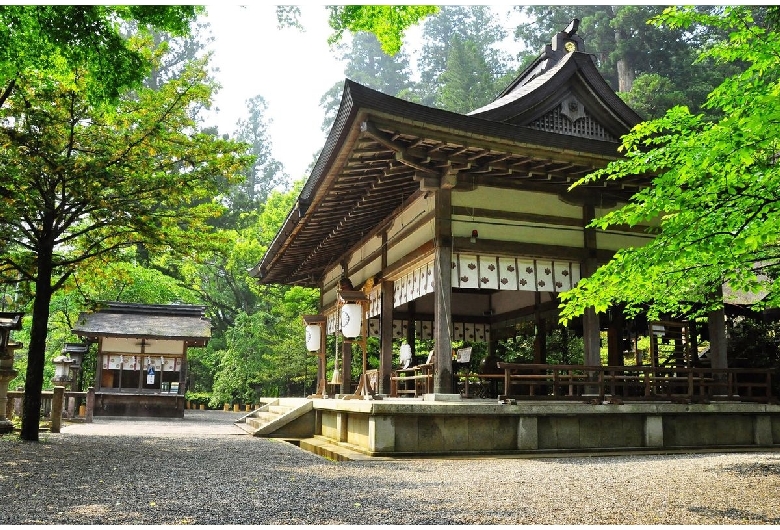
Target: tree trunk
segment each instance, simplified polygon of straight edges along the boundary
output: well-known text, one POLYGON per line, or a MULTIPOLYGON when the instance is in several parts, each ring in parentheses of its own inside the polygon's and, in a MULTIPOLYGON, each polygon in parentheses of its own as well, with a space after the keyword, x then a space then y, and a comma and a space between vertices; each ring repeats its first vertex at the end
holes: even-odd
POLYGON ((624 57, 617 61, 618 89, 619 92, 630 92, 632 88, 635 75, 633 70, 630 65, 630 62, 624 57))
POLYGON ((38 441, 40 417, 41 399, 48 327, 49 309, 52 293, 51 283, 52 269, 51 252, 47 256, 39 254, 38 273, 36 284, 36 290, 33 307, 25 387, 25 395, 22 419, 21 438, 28 441, 38 441))
MULTIPOLYGON (((616 63, 618 83, 618 92, 630 92, 632 88, 635 77, 635 73, 630 60, 624 51, 616 63)), ((615 29, 615 49, 620 50, 622 42, 627 38, 624 31, 620 29, 615 29)), ((620 6, 613 6, 612 10, 615 17, 620 6)))

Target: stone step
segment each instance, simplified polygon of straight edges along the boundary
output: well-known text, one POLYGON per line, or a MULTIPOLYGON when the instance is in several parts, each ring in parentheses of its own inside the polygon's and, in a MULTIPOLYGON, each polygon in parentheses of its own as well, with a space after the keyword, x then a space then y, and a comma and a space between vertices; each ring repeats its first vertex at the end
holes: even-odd
POLYGON ((256 436, 261 435, 266 435, 265 431, 272 432, 289 422, 293 421, 308 410, 310 410, 312 405, 310 400, 299 398, 279 398, 281 399, 265 404, 262 410, 256 410, 249 413, 236 423, 242 425, 242 429, 252 433, 256 436))
POLYGON ((268 421, 271 421, 282 416, 283 414, 267 411, 259 411, 249 417, 253 418, 260 419, 268 421))

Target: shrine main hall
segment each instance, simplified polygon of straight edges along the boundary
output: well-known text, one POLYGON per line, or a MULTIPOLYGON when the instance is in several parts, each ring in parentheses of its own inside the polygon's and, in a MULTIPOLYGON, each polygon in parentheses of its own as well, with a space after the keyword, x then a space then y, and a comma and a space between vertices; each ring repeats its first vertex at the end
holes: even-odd
MULTIPOLYGON (((770 404, 769 385, 754 389, 764 403, 714 402, 716 376, 694 372, 699 357, 690 347, 697 333, 686 324, 670 323, 665 332, 683 333, 677 340, 685 349, 668 375, 658 364, 626 373, 623 360, 629 327, 616 310, 599 316, 592 307, 584 313, 576 331, 583 343, 585 372, 561 382, 562 373, 546 370, 545 325, 557 324, 558 296, 608 261, 620 248, 642 246, 651 239, 652 225, 598 229, 588 226, 592 220, 628 202, 633 194, 651 183, 648 176, 570 186, 619 157, 620 139, 642 120, 603 80, 574 25, 555 35, 540 55, 486 106, 461 114, 407 102, 346 79, 339 111, 316 164, 268 250, 251 274, 264 284, 296 285, 320 289, 320 312, 306 321, 322 330, 318 353, 324 361, 326 337, 335 336, 340 343, 339 366, 349 366, 368 336, 377 336, 379 345, 379 366, 363 366, 357 399, 316 399, 355 396, 354 383, 345 369, 339 386, 327 385, 324 362, 319 367, 320 386, 312 404, 312 434, 374 454, 402 454, 605 447, 657 447, 780 445, 780 408, 770 404), (494 354, 497 340, 511 335, 520 321, 534 322, 538 337, 530 370, 500 365, 496 379, 504 385, 501 399, 481 402, 464 398, 453 363, 453 344, 486 343, 489 354, 494 354), (418 340, 432 340, 429 372, 412 374, 428 385, 412 399, 390 397, 404 378, 399 375, 398 348, 403 340, 413 347, 418 340), (353 340, 341 334, 344 306, 359 304, 364 326, 353 340), (633 379, 638 400, 629 404, 630 392, 615 391, 617 382, 633 379), (601 366, 602 332, 606 338, 610 368, 623 370, 621 377, 601 366), (515 393, 538 398, 534 403, 511 399, 515 393), (563 395, 569 402, 547 402, 563 395), (687 397, 685 406, 671 394, 687 397), (698 434, 687 427, 698 424, 698 434)), ((727 369, 721 322, 710 328, 709 370, 727 369)))

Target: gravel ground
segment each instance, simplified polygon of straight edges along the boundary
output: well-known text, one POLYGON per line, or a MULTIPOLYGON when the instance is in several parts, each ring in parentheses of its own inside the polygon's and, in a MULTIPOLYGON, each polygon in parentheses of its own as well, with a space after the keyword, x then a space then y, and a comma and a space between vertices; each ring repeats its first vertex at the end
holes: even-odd
POLYGON ((526 459, 512 458, 376 460, 334 463, 283 442, 251 437, 231 423, 242 414, 218 411, 186 411, 184 420, 132 420, 97 418, 93 424, 69 424, 58 434, 42 434, 40 443, 21 442, 16 436, 0 437, 1 524, 422 524, 780 524, 780 453, 762 453, 526 459))

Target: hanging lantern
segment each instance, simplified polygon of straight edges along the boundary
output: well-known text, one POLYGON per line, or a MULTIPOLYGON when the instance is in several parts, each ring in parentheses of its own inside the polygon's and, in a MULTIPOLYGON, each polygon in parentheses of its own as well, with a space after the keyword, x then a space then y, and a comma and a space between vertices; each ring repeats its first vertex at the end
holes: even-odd
POLYGON ((361 335, 362 311, 362 304, 344 304, 341 309, 341 330, 344 337, 351 338, 355 338, 361 335))
POLYGON ((320 326, 319 325, 306 325, 306 345, 307 351, 313 352, 317 352, 320 350, 321 342, 321 337, 320 326))

